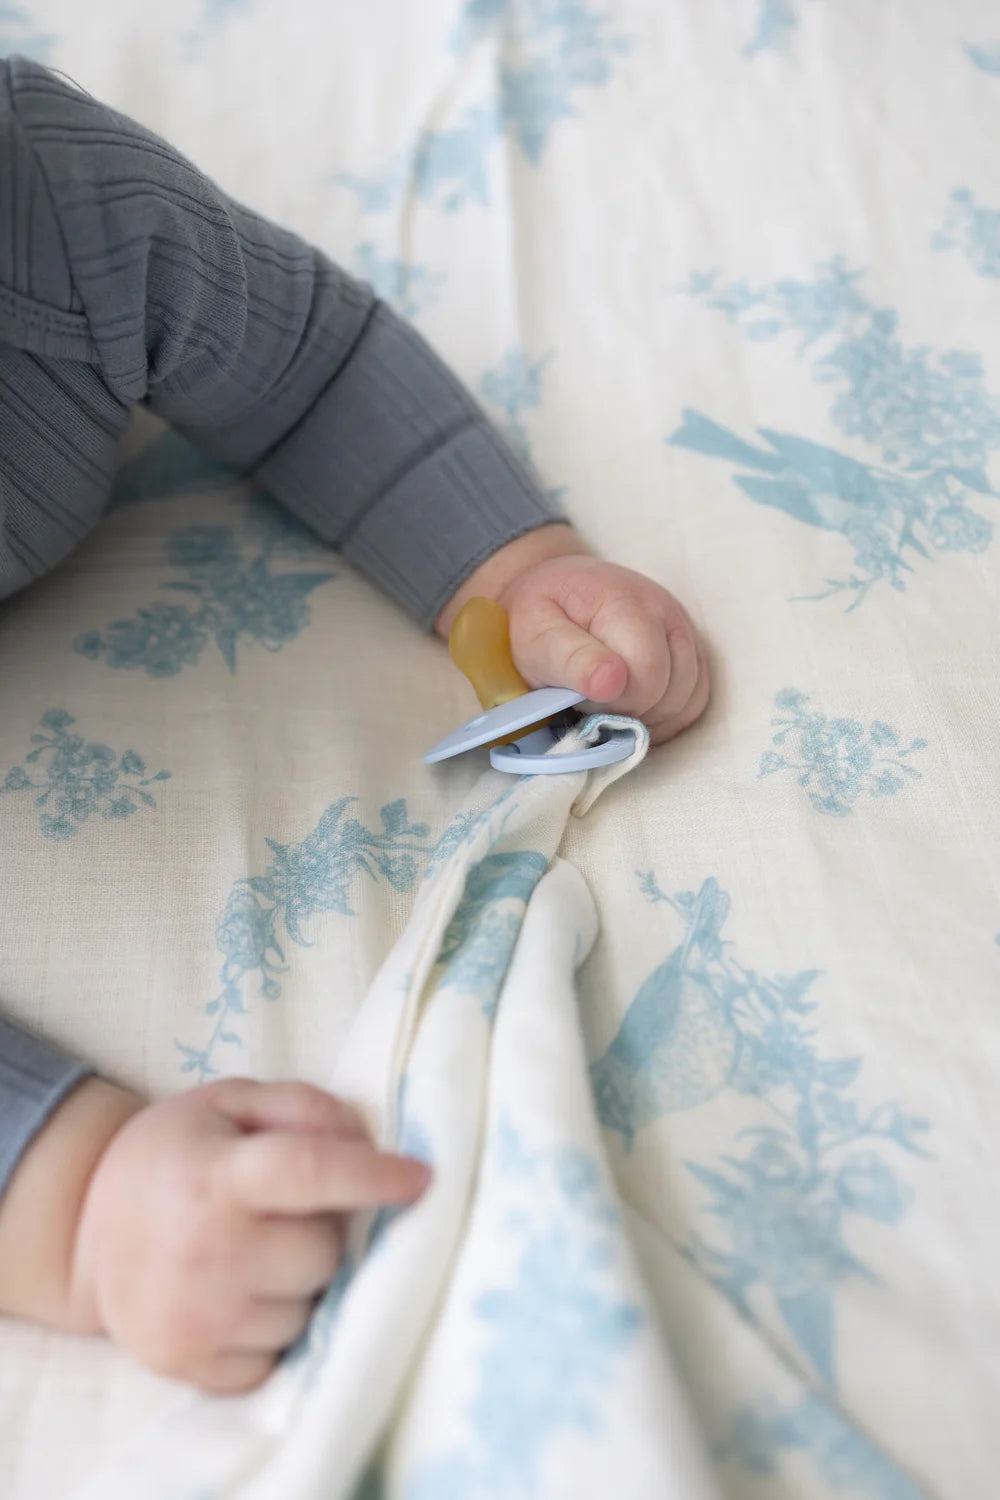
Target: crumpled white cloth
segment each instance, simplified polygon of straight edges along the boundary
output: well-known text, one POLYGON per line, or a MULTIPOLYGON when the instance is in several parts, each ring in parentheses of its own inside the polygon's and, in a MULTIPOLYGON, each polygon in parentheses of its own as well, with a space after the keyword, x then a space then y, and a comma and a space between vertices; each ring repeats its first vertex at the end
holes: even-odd
POLYGON ((146 1500, 263 1500, 280 1494, 302 1500, 346 1500, 373 1463, 381 1472, 382 1494, 397 1500, 490 1500, 530 1493, 576 1500, 616 1493, 624 1500, 708 1500, 717 1493, 707 1476, 658 1322, 643 1286, 602 1148, 578 1017, 575 975, 597 936, 597 913, 581 874, 557 854, 569 816, 581 816, 607 786, 644 758, 649 734, 634 721, 596 714, 565 738, 560 749, 596 742, 604 728, 632 728, 637 744, 629 760, 596 771, 514 779, 490 772, 444 835, 406 929, 377 976, 330 1078, 331 1088, 361 1106, 377 1139, 433 1164, 433 1184, 415 1208, 357 1218, 348 1257, 303 1338, 260 1393, 227 1401, 190 1394, 85 1490, 86 1500, 131 1500, 140 1487, 146 1500))

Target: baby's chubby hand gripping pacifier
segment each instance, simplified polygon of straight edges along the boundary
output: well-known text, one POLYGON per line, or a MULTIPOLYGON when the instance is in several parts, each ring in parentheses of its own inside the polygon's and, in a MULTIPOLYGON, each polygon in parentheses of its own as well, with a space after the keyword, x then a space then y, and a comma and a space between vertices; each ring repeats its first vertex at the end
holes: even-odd
POLYGON ((512 662, 507 614, 496 602, 482 597, 468 600, 454 620, 449 636, 449 649, 452 659, 472 685, 484 711, 444 738, 422 758, 426 764, 436 763, 478 747, 490 746, 490 759, 494 769, 515 774, 549 774, 591 769, 626 759, 636 747, 633 733, 609 729, 599 743, 573 751, 550 754, 561 738, 560 724, 551 722, 582 701, 584 695, 570 689, 549 687, 531 691, 512 662))

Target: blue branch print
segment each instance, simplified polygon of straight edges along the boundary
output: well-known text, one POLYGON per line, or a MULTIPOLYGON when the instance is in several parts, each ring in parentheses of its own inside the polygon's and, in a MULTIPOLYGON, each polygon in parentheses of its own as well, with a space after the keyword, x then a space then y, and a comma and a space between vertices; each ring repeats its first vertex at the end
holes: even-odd
POLYGON ((509 809, 504 810, 506 805, 516 793, 519 783, 513 779, 511 785, 491 802, 487 807, 478 811, 460 811, 446 827, 433 850, 425 871, 425 879, 431 879, 458 849, 470 843, 483 826, 497 824, 491 831, 493 843, 499 838, 509 816, 509 809))
POLYGON ((912 1193, 885 1158, 888 1147, 924 1157, 919 1138, 930 1126, 888 1101, 866 1111, 851 1094, 862 1059, 821 1057, 809 1019, 818 1007, 807 995, 818 976, 813 970, 768 979, 741 964, 721 937, 729 911, 729 898, 710 877, 698 891, 666 895, 650 871, 640 876, 640 888, 651 902, 668 906, 684 923, 684 939, 642 985, 605 1054, 591 1065, 591 1078, 600 1119, 630 1150, 637 1131, 669 1112, 698 1107, 726 1090, 758 1099, 763 1121, 740 1130, 730 1153, 709 1164, 689 1161, 688 1170, 707 1195, 707 1213, 717 1221, 718 1237, 692 1236, 683 1253, 752 1321, 751 1293, 768 1295, 794 1342, 825 1382, 834 1385, 834 1296, 837 1284, 848 1277, 873 1274, 848 1248, 845 1230, 856 1216, 895 1226, 905 1215, 912 1193))
POLYGON ((760 761, 759 774, 762 778, 783 771, 799 772, 798 784, 807 789, 811 804, 818 812, 840 817, 848 815, 859 796, 882 797, 895 795, 904 787, 906 779, 919 779, 921 774, 907 759, 927 746, 926 740, 918 739, 903 747, 895 728, 880 720, 873 721, 866 732, 859 720, 827 717, 809 708, 809 696, 794 688, 785 688, 775 696, 775 707, 780 713, 771 722, 776 731, 771 741, 785 752, 766 751, 760 761))
POLYGON ((446 278, 443 273, 435 272, 423 265, 413 264, 398 258, 383 257, 373 242, 367 241, 359 246, 355 254, 353 268, 355 274, 370 284, 379 296, 388 301, 403 317, 414 318, 433 304, 446 278))
POLYGON ((86 740, 83 735, 70 731, 77 720, 66 711, 51 709, 42 714, 41 732, 30 736, 35 748, 25 756, 25 764, 10 768, 0 788, 0 793, 36 792, 35 805, 41 810, 39 820, 42 836, 60 842, 76 836, 85 822, 98 813, 104 821, 128 819, 142 806, 156 807, 155 797, 144 788, 171 778, 165 769, 147 777, 144 759, 133 749, 126 750, 120 757, 106 744, 86 740))
POLYGON ((503 413, 505 434, 512 447, 527 462, 531 462, 531 442, 524 418, 525 414, 538 408, 541 403, 542 373, 551 356, 551 351, 532 363, 521 348, 510 348, 503 356, 497 365, 483 375, 478 388, 483 399, 503 413))
POLYGON ((719 1460, 737 1462, 749 1473, 763 1477, 775 1475, 783 1452, 799 1452, 808 1456, 823 1479, 835 1490, 843 1491, 862 1500, 927 1500, 927 1491, 889 1457, 834 1404, 819 1394, 812 1394, 785 1410, 774 1403, 737 1412, 728 1439, 718 1453, 719 1460))
POLYGON ((883 581, 902 592, 918 558, 929 562, 934 551, 983 553, 991 543, 994 525, 969 503, 972 497, 996 498, 986 470, 990 456, 1000 448, 1000 402, 985 386, 983 364, 977 354, 952 349, 937 355, 924 346, 906 346, 898 339, 898 317, 892 309, 876 307, 858 287, 862 275, 837 258, 819 267, 813 282, 785 279, 755 290, 744 281, 721 285, 715 272, 694 274, 683 291, 722 313, 755 342, 797 332, 799 357, 809 358, 816 382, 840 388, 831 407, 831 418, 847 436, 881 450, 882 463, 866 462, 822 444, 776 429, 760 428, 765 447, 757 447, 698 411, 688 411, 669 443, 736 464, 745 470, 734 481, 749 498, 819 528, 842 533, 854 550, 854 569, 847 578, 826 579, 826 591, 806 598, 821 599, 846 592, 852 610, 862 604, 872 586, 883 581))
POLYGON ((389 803, 381 809, 382 830, 376 832, 346 813, 355 798, 341 797, 326 809, 312 832, 299 844, 282 844, 266 839, 272 857, 263 875, 240 879, 234 884, 216 931, 216 943, 224 957, 220 977, 222 989, 203 1009, 213 1023, 209 1038, 200 1048, 174 1040, 184 1059, 180 1071, 196 1073, 199 1083, 220 1071, 214 1057, 218 1045, 244 1045, 241 1037, 232 1028, 233 1018, 246 1013, 245 984, 256 974, 261 998, 274 1001, 282 995, 279 976, 287 971, 283 941, 309 947, 303 928, 313 916, 330 913, 351 916, 350 889, 359 878, 384 879, 397 891, 408 891, 418 879, 418 858, 430 852, 428 826, 410 823, 404 799, 389 803))
POLYGON ((790 34, 799 24, 798 8, 799 0, 758 0, 758 12, 753 36, 744 49, 745 56, 754 56, 765 51, 782 51, 787 44, 790 34))
POLYGON ((505 131, 513 137, 528 163, 538 165, 558 123, 577 114, 575 99, 580 90, 606 85, 611 80, 615 59, 629 48, 629 40, 612 29, 610 17, 583 0, 468 0, 452 39, 452 48, 460 57, 483 43, 497 43, 499 50, 494 92, 488 100, 469 106, 451 126, 420 133, 411 147, 370 175, 341 172, 334 180, 356 192, 365 212, 378 213, 395 208, 408 191, 450 213, 471 203, 486 206, 490 203, 490 159, 505 131))
POLYGON ((224 25, 231 15, 241 12, 248 13, 252 7, 255 0, 202 0, 201 14, 195 26, 186 37, 188 59, 193 61, 197 58, 204 43, 212 33, 218 31, 224 25))
MULTIPOLYGON (((526 416, 541 406, 543 373, 552 356, 552 350, 532 362, 522 348, 514 347, 506 351, 496 366, 484 373, 479 384, 479 392, 484 402, 502 414, 500 425, 510 445, 528 467, 534 467, 531 437, 526 416)), ((556 486, 545 491, 553 502, 558 502, 566 492, 566 486, 556 486)))

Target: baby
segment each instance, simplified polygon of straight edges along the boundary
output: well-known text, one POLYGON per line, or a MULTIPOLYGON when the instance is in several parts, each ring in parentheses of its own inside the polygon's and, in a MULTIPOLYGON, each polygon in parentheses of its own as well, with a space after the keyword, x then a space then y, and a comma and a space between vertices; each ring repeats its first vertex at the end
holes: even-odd
MULTIPOLYGON (((0 64, 0 600, 56 567, 100 518, 111 486, 117 444, 133 405, 142 402, 212 455, 246 471, 425 626, 445 636, 458 609, 474 594, 497 599, 509 613, 514 660, 530 685, 563 685, 646 722, 656 743, 680 732, 702 713, 710 691, 703 647, 682 605, 651 579, 594 557, 513 456, 463 389, 415 332, 322 254, 228 199, 165 143, 40 67, 16 58, 0 64)), ((376 1150, 350 1106, 309 1084, 229 1078, 150 1104, 56 1047, 0 1019, 0 1312, 79 1334, 105 1333, 149 1368, 223 1394, 256 1387, 304 1328, 316 1297, 336 1271, 351 1211, 416 1200, 430 1175, 421 1163, 376 1150)))

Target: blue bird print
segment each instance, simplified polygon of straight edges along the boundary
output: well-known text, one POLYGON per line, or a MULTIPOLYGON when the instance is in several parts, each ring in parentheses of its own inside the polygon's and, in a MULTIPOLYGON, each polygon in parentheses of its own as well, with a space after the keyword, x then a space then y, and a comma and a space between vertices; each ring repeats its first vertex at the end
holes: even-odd
MULTIPOLYGON (((758 472, 733 476, 735 484, 756 503, 782 511, 800 521, 825 530, 842 533, 855 548, 855 563, 864 576, 852 579, 849 585, 831 581, 830 593, 847 586, 856 591, 851 609, 857 608, 876 579, 885 577, 896 590, 905 587, 900 574, 914 571, 902 552, 907 547, 927 558, 931 554, 915 534, 915 524, 924 517, 928 506, 920 478, 861 462, 826 445, 773 429, 758 429, 771 450, 755 447, 699 412, 687 410, 681 428, 670 438, 670 444, 725 459, 758 472)), ((934 546, 979 551, 988 543, 989 532, 976 527, 977 517, 956 503, 934 518, 930 540, 934 546)))
POLYGON ((725 993, 714 986, 704 961, 717 954, 730 903, 728 896, 711 877, 700 890, 686 939, 643 983, 605 1054, 591 1066, 591 1079, 600 1119, 607 1128, 620 1132, 626 1149, 630 1149, 637 1131, 669 1110, 686 1110, 704 1102, 725 1087, 737 1068, 741 1037, 732 1017, 725 993))
POLYGON ((887 510, 887 485, 899 486, 898 477, 888 472, 881 476, 874 468, 825 445, 772 429, 760 428, 760 434, 773 451, 755 447, 697 411, 686 410, 682 427, 670 438, 671 444, 725 459, 759 472, 735 476, 735 482, 750 498, 820 528, 848 533, 859 525, 875 525, 887 510))
MULTIPOLYGON (((974 506, 996 496, 988 474, 989 458, 1000 446, 1000 401, 987 387, 984 361, 974 352, 904 344, 899 334, 899 315, 893 308, 876 306, 859 288, 861 273, 837 258, 819 267, 812 282, 786 277, 755 290, 744 279, 722 286, 715 272, 693 274, 685 291, 723 314, 755 343, 797 332, 799 357, 809 361, 814 379, 834 392, 829 418, 852 441, 881 450, 881 461, 863 461, 837 449, 770 428, 759 429, 767 447, 757 447, 697 411, 686 411, 681 427, 668 440, 675 445, 744 467, 734 481, 751 499, 828 532, 841 532, 854 551, 849 577, 827 578, 825 592, 798 597, 817 601, 843 593, 852 599, 846 612, 859 608, 874 585, 884 581, 900 594, 922 559, 931 560, 935 552, 983 554, 993 540, 994 524, 974 506)), ((940 247, 949 242, 950 221, 940 247)))
POLYGON ((768 976, 744 965, 722 935, 730 900, 711 877, 698 891, 664 892, 652 872, 636 872, 643 892, 653 903, 663 903, 682 919, 687 937, 640 989, 608 1051, 590 1069, 600 1121, 630 1148, 636 1133, 669 1111, 692 1108, 726 1092, 759 1101, 764 1109, 750 1108, 727 1150, 710 1163, 686 1161, 687 1169, 705 1194, 706 1222, 681 1249, 684 1257, 754 1325, 774 1319, 828 1387, 836 1381, 836 1291, 845 1279, 878 1277, 850 1248, 848 1230, 858 1217, 892 1228, 905 1216, 914 1192, 884 1157, 889 1144, 915 1156, 926 1156, 918 1138, 930 1125, 923 1117, 906 1115, 892 1099, 868 1108, 850 1092, 861 1068, 861 1057, 825 1057, 816 1046, 815 1002, 807 997, 819 971, 768 976))

